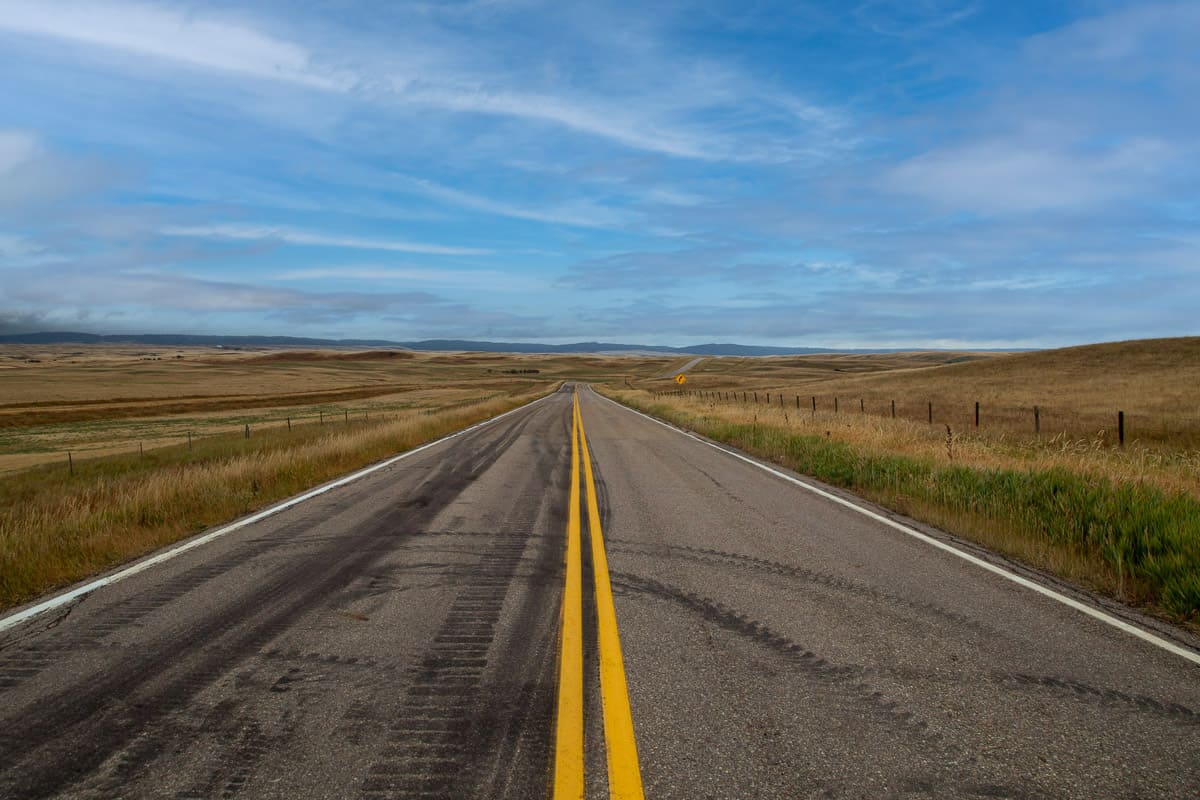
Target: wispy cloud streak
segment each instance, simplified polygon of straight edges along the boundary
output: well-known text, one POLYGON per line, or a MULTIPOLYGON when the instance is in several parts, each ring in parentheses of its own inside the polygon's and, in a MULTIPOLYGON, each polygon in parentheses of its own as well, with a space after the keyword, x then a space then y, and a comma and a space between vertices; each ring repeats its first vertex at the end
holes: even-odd
POLYGON ((246 24, 189 13, 161 6, 115 0, 65 0, 49 3, 38 0, 7 0, 0 14, 0 30, 67 40, 196 67, 265 79, 289 82, 324 90, 344 90, 354 84, 350 76, 317 69, 309 52, 297 44, 276 38, 246 24))
POLYGON ((208 239, 246 240, 305 246, 400 252, 432 255, 465 256, 485 255, 493 252, 488 249, 451 246, 394 239, 378 239, 311 232, 280 226, 228 224, 201 226, 168 226, 161 229, 161 233, 168 236, 208 239))

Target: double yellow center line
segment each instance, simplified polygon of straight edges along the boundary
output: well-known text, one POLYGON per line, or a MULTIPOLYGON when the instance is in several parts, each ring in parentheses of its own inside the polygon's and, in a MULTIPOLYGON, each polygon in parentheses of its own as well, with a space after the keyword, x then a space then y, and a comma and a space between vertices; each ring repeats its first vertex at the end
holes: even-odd
POLYGON ((567 531, 566 570, 562 609, 553 791, 553 800, 583 800, 584 791, 582 576, 582 542, 580 474, 582 460, 595 589, 600 686, 607 758, 609 795, 612 800, 643 800, 644 796, 611 586, 601 528, 593 471, 578 398, 576 393, 573 398, 570 489, 567 531))

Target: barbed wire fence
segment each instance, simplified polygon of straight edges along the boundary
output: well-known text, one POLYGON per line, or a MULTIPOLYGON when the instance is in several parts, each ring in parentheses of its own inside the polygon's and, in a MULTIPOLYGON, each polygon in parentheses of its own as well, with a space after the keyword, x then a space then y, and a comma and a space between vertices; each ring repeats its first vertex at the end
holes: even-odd
POLYGON ((1140 411, 1130 412, 1117 408, 1107 413, 1077 410, 1056 405, 1008 405, 979 401, 965 403, 942 400, 895 399, 883 396, 805 395, 775 391, 755 390, 678 389, 652 392, 659 397, 691 397, 721 403, 766 406, 816 415, 849 416, 889 418, 937 426, 948 426, 959 432, 999 433, 1037 437, 1078 437, 1120 448, 1133 441, 1184 448, 1200 448, 1200 416, 1178 415, 1140 411))

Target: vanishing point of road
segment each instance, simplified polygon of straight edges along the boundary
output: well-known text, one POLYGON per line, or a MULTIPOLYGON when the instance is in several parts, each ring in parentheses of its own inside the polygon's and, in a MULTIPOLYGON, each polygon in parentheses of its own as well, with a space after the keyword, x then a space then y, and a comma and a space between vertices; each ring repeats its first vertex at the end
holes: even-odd
POLYGON ((946 535, 664 426, 578 387, 568 387, 540 401, 155 562, 38 615, 0 620, 0 798, 687 798, 1194 798, 1200 796, 1200 664, 1189 636, 1012 565, 946 535))

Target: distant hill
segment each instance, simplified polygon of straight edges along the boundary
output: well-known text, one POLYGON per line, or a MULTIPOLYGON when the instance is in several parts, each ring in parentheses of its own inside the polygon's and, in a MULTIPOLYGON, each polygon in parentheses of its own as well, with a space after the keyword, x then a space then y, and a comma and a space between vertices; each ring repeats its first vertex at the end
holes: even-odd
POLYGON ((421 351, 457 351, 542 354, 549 353, 584 354, 631 352, 689 355, 740 356, 798 355, 829 353, 876 353, 903 352, 903 349, 864 349, 792 348, 716 343, 684 347, 598 342, 582 342, 562 345, 439 339, 409 342, 369 339, 326 339, 280 336, 228 336, 165 334, 104 335, 76 332, 36 332, 0 335, 0 344, 135 344, 153 346, 294 347, 371 348, 375 347, 398 348, 421 351))
POLYGON ((397 347, 400 343, 382 340, 353 339, 341 340, 279 336, 224 336, 169 334, 102 335, 76 332, 37 332, 31 333, 0 335, 0 344, 135 344, 165 346, 234 346, 238 347, 263 346, 352 347, 397 347))

